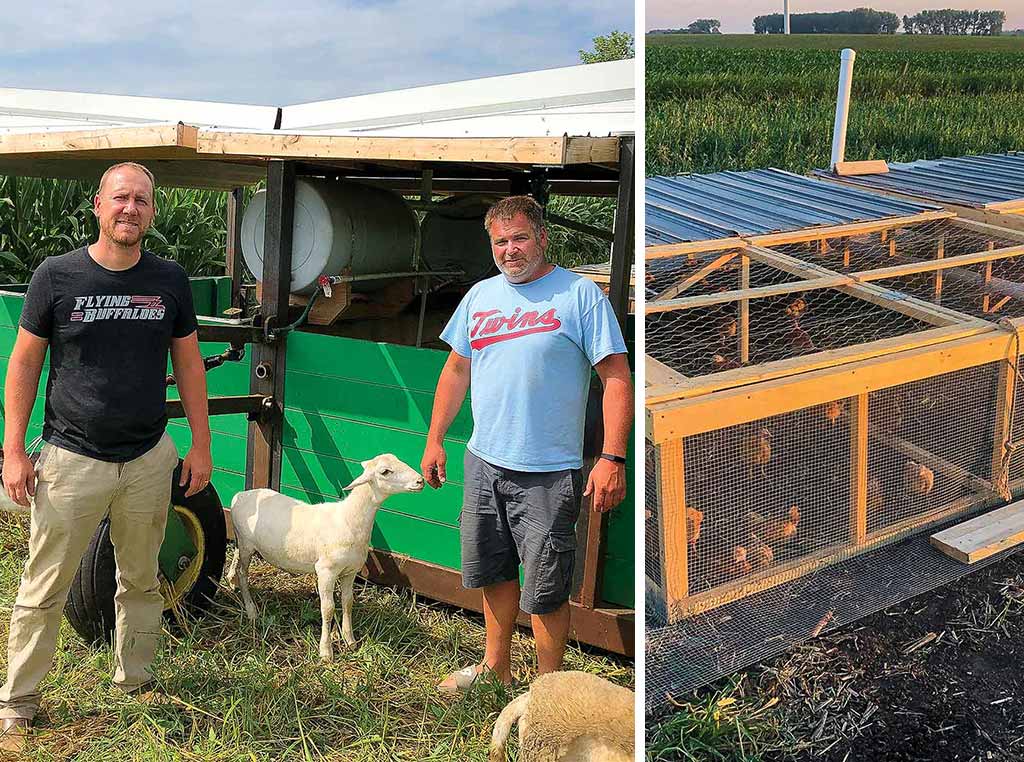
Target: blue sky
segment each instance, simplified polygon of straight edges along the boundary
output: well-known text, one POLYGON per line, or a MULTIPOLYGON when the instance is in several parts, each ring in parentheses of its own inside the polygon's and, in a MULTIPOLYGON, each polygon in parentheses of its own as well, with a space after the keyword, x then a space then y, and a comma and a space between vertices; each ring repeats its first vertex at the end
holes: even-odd
POLYGON ((98 0, 88 3, 58 0, 6 4, 0 29, 0 86, 278 105, 577 64, 579 48, 590 48, 593 37, 616 29, 634 31, 633 0, 574 0, 566 4, 538 0, 233 0, 206 3, 200 12, 198 3, 120 3, 98 0))

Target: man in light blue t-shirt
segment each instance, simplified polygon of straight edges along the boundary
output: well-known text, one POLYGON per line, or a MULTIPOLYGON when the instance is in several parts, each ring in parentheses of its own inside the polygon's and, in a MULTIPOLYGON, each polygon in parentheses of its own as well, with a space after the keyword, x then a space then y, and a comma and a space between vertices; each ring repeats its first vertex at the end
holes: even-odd
POLYGON ((625 496, 625 454, 633 417, 633 392, 624 341, 607 298, 595 284, 546 261, 547 236, 541 207, 527 195, 501 199, 484 218, 499 275, 476 284, 465 296, 440 337, 453 348, 438 381, 427 444, 421 465, 425 479, 436 489, 446 481, 444 437, 470 388, 474 428, 465 457, 464 504, 460 519, 463 585, 482 589, 486 630, 484 662, 453 672, 438 688, 449 693, 466 690, 487 670, 506 683, 511 681, 510 653, 513 630, 520 610, 531 615, 540 674, 560 669, 570 626, 569 604, 576 550, 575 525, 583 496, 592 496, 594 511, 608 511, 625 496), (591 369, 595 368, 603 384, 604 447, 584 489, 582 481, 584 421, 591 369))

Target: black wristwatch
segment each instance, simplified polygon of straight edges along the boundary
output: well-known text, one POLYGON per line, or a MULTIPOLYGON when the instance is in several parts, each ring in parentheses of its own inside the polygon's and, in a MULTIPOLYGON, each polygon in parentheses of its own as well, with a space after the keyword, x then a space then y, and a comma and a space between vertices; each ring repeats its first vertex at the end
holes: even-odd
POLYGON ((604 459, 620 464, 626 464, 628 460, 624 457, 607 453, 601 453, 600 458, 604 459))

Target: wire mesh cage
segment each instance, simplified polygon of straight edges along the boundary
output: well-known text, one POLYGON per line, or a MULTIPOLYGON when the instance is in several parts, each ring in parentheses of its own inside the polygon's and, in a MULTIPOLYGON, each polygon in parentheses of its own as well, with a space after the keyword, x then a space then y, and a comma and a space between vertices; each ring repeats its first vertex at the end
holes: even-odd
MULTIPOLYGON (((892 548, 935 528, 1007 502, 1013 494, 1024 494, 1024 396, 1024 377, 1019 366, 1024 320, 1024 235, 958 219, 934 219, 918 224, 851 226, 846 235, 800 233, 754 238, 674 256, 659 252, 649 278, 646 322, 648 363, 647 545, 649 684, 658 689, 669 643, 686 668, 685 686, 694 687, 894 600, 930 588, 905 562, 880 575, 871 557, 901 558, 892 548)), ((904 555, 952 576, 956 565, 936 560, 927 546, 904 555)))

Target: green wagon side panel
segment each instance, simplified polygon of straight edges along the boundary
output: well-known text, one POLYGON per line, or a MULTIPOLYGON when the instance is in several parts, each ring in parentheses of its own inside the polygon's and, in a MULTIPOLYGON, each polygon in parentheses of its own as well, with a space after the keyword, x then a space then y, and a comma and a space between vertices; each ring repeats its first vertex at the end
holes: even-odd
POLYGON ((447 358, 447 353, 436 350, 377 343, 368 341, 308 333, 300 333, 289 336, 288 371, 297 371, 408 389, 433 394, 437 379, 447 358))
MULTIPOLYGON (((336 417, 365 422, 397 429, 427 434, 433 401, 433 393, 413 391, 406 389, 301 372, 289 371, 285 383, 285 405, 289 408, 322 413, 336 417)), ((468 441, 472 428, 471 414, 468 404, 463 407, 450 428, 452 438, 468 441)))
POLYGON ((605 602, 631 608, 634 604, 634 572, 632 559, 626 560, 606 556, 602 572, 603 576, 602 595, 605 602))
POLYGON ((0 325, 14 327, 18 325, 24 300, 23 296, 6 295, 0 295, 0 325))
MULTIPOLYGON (((425 434, 408 432, 372 424, 331 417, 312 412, 288 409, 285 414, 284 444, 297 449, 343 457, 356 463, 389 451, 413 467, 418 467, 426 442, 425 434)), ((463 466, 465 443, 447 440, 445 447, 448 458, 447 471, 448 482, 460 484, 464 483, 463 466)))

